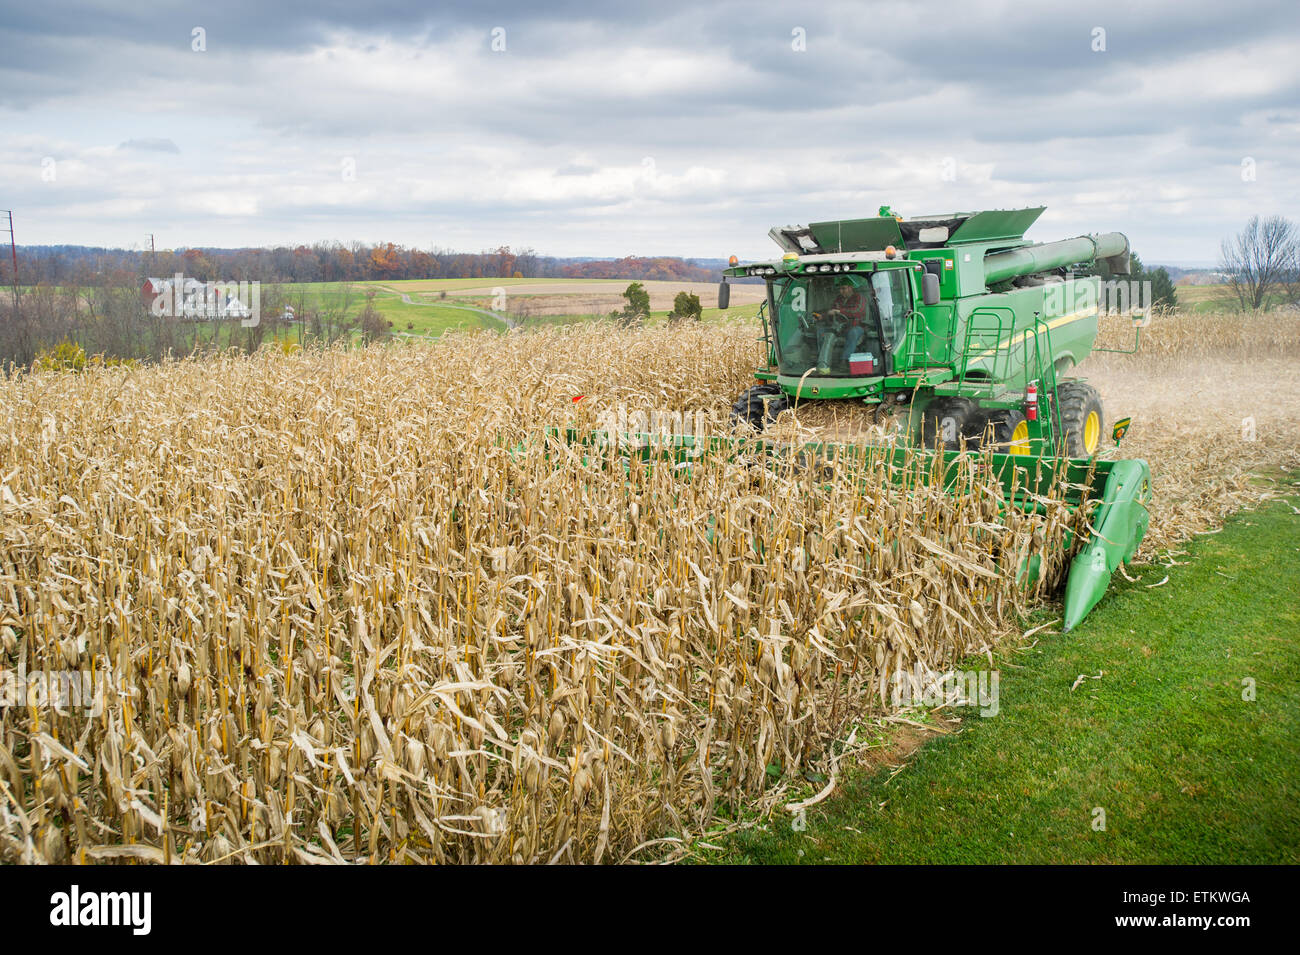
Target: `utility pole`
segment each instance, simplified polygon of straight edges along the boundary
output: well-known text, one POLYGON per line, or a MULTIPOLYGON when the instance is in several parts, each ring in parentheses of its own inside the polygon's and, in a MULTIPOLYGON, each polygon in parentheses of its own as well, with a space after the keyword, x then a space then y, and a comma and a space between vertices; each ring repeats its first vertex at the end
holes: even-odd
POLYGON ((150 234, 151 254, 151 269, 156 273, 156 253, 154 235, 153 233, 150 234))
POLYGON ((10 233, 11 245, 12 273, 12 281, 15 315, 16 320, 19 304, 18 270, 16 254, 16 247, 13 226, 13 215, 11 210, 2 210, 8 215, 8 229, 10 233))

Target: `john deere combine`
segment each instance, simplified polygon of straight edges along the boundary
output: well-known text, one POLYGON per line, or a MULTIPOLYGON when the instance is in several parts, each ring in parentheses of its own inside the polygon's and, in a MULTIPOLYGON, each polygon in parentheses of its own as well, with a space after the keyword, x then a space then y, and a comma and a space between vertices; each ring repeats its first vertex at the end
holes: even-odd
MULTIPOLYGON (((1094 349, 1100 311, 1101 279, 1074 277, 1069 270, 1102 261, 1112 274, 1129 274, 1129 245, 1124 234, 1108 233, 1040 244, 1027 243, 1024 236, 1044 207, 903 218, 882 207, 876 217, 771 229, 770 235, 784 252, 778 260, 740 265, 733 260, 727 276, 765 279, 768 293, 761 314, 768 361, 754 373, 758 382, 737 399, 732 416, 760 430, 782 410, 801 401, 854 399, 890 416, 907 438, 949 456, 993 443, 993 465, 1013 506, 1026 503, 1025 489, 1057 485, 1075 507, 1096 500, 1092 538, 1075 557, 1066 586, 1065 628, 1074 627, 1102 597, 1117 566, 1132 559, 1148 525, 1149 472, 1145 461, 1088 461, 1100 450, 1104 414, 1099 393, 1084 381, 1064 376, 1094 349)), ((718 306, 727 307, 730 287, 723 281, 718 306)), ((1117 443, 1127 423, 1121 421, 1112 434, 1117 443)))
MULTIPOLYGON (((880 217, 774 229, 770 233, 785 252, 780 259, 729 268, 728 276, 761 277, 769 284, 763 316, 768 362, 755 373, 759 382, 737 400, 733 415, 759 429, 794 402, 854 398, 892 417, 921 444, 952 450, 994 442, 998 450, 1014 454, 1092 456, 1100 448, 1103 417, 1100 395, 1083 381, 1063 377, 1091 351, 1097 333, 1100 278, 1064 279, 1066 268, 1105 260, 1113 273, 1128 274, 1128 239, 1113 232, 1038 245, 1027 244, 1022 236, 1043 208, 901 219, 882 208, 880 217)), ((725 307, 729 289, 723 284, 719 306, 725 307)))
MULTIPOLYGON (((1073 507, 1095 506, 1088 521, 1092 534, 1073 559, 1066 586, 1064 624, 1068 631, 1103 597, 1115 568, 1132 559, 1148 525, 1149 471, 1144 460, 1099 460, 1104 414, 1098 391, 1067 373, 1094 349, 1100 311, 1100 278, 1072 278, 1070 268, 1104 261, 1111 273, 1129 274, 1127 238, 1117 232, 1033 245, 1022 237, 1044 208, 954 214, 903 219, 883 206, 875 217, 772 229, 770 234, 783 251, 778 259, 741 265, 733 258, 726 276, 765 280, 767 300, 760 309, 767 360, 754 372, 757 383, 738 398, 731 415, 760 432, 784 409, 810 401, 849 400, 866 404, 899 433, 887 446, 806 445, 801 451, 819 460, 884 455, 900 484, 920 479, 951 482, 953 460, 973 452, 988 455, 1009 507, 1036 508, 1045 493, 1055 493, 1073 507), (916 444, 942 459, 918 470, 916 444)), ((686 466, 701 454, 749 455, 756 450, 789 450, 759 436, 734 438, 639 436, 621 444, 649 465, 658 457, 686 466)), ((566 433, 567 442, 608 447, 610 435, 566 433)), ((719 307, 728 307, 730 286, 725 280, 719 291, 719 307)), ((1033 579, 1038 567, 1017 567, 1018 576, 1033 579)), ((1127 422, 1119 422, 1112 435, 1117 443, 1127 422)))

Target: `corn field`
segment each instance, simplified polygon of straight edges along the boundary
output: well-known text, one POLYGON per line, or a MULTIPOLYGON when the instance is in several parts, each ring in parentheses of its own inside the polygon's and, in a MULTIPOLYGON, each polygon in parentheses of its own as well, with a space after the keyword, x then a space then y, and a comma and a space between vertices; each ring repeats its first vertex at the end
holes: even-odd
POLYGON ((447 337, 433 345, 285 353, 11 376, 0 388, 0 667, 11 672, 87 674, 89 693, 57 707, 33 694, 0 709, 0 860, 15 862, 302 863, 651 861, 707 831, 778 809, 811 769, 825 771, 862 721, 887 710, 890 679, 987 651, 1034 595, 1016 586, 1015 568, 1035 554, 1049 563, 1042 587, 1060 580, 1062 538, 1075 516, 1049 498, 1036 516, 1000 508, 1001 491, 984 470, 967 468, 955 494, 886 482, 876 463, 845 461, 828 474, 792 459, 766 468, 706 455, 689 468, 624 469, 540 437, 547 426, 589 426, 614 406, 702 413, 709 428, 724 430, 730 400, 749 383, 758 352, 754 325, 620 331, 607 326, 447 337))

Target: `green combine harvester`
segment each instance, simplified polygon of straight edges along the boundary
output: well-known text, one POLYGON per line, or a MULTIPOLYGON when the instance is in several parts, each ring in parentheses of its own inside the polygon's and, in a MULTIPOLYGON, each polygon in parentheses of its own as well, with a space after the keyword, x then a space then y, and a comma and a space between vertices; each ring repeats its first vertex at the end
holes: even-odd
MULTIPOLYGON (((702 453, 732 455, 790 450, 760 434, 782 410, 810 401, 851 400, 868 406, 899 439, 879 448, 813 443, 798 450, 807 457, 886 455, 899 483, 923 479, 951 483, 955 458, 988 453, 1008 506, 1031 509, 1050 491, 1075 508, 1096 504, 1088 524, 1092 532, 1070 565, 1065 594, 1064 627, 1071 630, 1102 599, 1116 568, 1132 559, 1149 523, 1150 475, 1145 460, 1099 460, 1105 414, 1097 390, 1068 372, 1095 349, 1103 286, 1097 276, 1074 278, 1071 268, 1103 262, 1112 274, 1129 274, 1129 243, 1123 234, 1109 233, 1040 244, 1023 239, 1043 207, 903 218, 882 207, 878 216, 772 229, 770 234, 783 251, 779 259, 741 265, 733 258, 725 276, 764 280, 767 298, 760 308, 767 361, 755 371, 756 384, 737 399, 731 417, 760 433, 757 437, 709 439, 637 435, 622 444, 649 466, 659 457, 687 466, 702 453), (936 467, 912 467, 918 445, 936 467)), ((565 433, 567 442, 608 447, 611 435, 565 433)), ((719 290, 719 308, 728 308, 731 286, 725 279, 719 290)), ((1023 579, 1034 580, 1038 565, 1016 569, 1023 579)), ((1117 422, 1111 436, 1117 444, 1129 422, 1117 422)))
MULTIPOLYGON (((1010 498, 1019 496, 1017 489, 1063 485, 1071 505, 1100 501, 1092 520, 1094 535, 1073 561, 1065 590, 1065 629, 1073 628, 1103 596, 1115 568, 1132 559, 1148 525, 1149 471, 1144 460, 1099 461, 1104 415, 1100 394, 1083 380, 1065 376, 1094 349, 1101 304, 1100 277, 1074 278, 1069 269, 1103 262, 1112 274, 1129 274, 1129 244, 1124 234, 1108 233, 1040 244, 1027 243, 1023 235, 1044 211, 1043 207, 903 218, 882 207, 876 217, 771 229, 770 235, 784 252, 778 260, 740 265, 733 261, 727 276, 765 279, 768 289, 762 315, 768 362, 754 373, 758 382, 737 399, 732 416, 759 431, 784 409, 802 401, 855 399, 886 415, 915 443, 951 455, 992 445, 994 466, 1010 498)), ((723 281, 718 306, 728 306, 729 285, 723 281)), ((1111 434, 1117 444, 1128 423, 1123 420, 1111 434)))
MULTIPOLYGON (((754 375, 759 382, 738 399, 733 414, 758 430, 795 401, 857 399, 884 412, 905 411, 900 427, 926 447, 976 448, 991 440, 999 451, 1025 455, 1092 456, 1100 449, 1103 417, 1100 395, 1084 381, 1063 377, 1092 351, 1098 328, 1100 278, 1063 279, 1065 268, 1104 260, 1112 273, 1129 274, 1129 242, 1117 232, 1031 246, 1022 237, 1044 208, 901 219, 883 208, 879 217, 774 229, 769 233, 785 251, 779 260, 732 267, 726 275, 765 278, 769 292, 762 312, 769 359, 754 375)), ((724 283, 718 304, 725 309, 730 288, 724 283)))

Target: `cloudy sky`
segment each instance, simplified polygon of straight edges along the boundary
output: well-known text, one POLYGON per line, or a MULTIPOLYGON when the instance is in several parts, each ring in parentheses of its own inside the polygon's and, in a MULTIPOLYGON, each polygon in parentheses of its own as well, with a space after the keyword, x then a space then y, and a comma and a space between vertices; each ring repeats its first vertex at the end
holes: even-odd
POLYGON ((298 7, 240 0, 211 4, 0 0, 0 208, 14 208, 19 242, 145 247, 152 231, 160 247, 257 245, 355 239, 472 250, 505 244, 557 255, 768 255, 770 225, 873 214, 885 202, 903 215, 1047 204, 1031 239, 1119 229, 1149 263, 1211 264, 1221 239, 1255 212, 1300 216, 1300 14, 1294 0, 1249 2, 895 3, 434 3, 321 0, 298 7))

